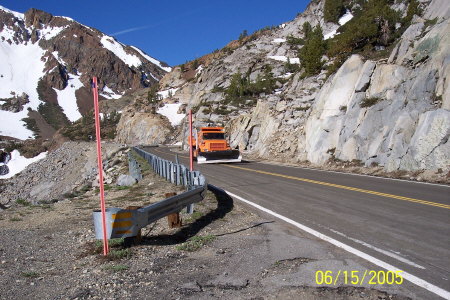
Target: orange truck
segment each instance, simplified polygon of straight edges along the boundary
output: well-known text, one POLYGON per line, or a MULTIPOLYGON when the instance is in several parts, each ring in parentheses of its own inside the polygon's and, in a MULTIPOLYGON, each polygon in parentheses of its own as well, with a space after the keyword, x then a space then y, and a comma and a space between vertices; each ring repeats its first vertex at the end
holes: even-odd
POLYGON ((211 163, 218 163, 241 162, 242 157, 239 151, 231 148, 225 136, 225 131, 223 127, 201 127, 196 133, 193 139, 194 157, 197 161, 198 164, 211 163))

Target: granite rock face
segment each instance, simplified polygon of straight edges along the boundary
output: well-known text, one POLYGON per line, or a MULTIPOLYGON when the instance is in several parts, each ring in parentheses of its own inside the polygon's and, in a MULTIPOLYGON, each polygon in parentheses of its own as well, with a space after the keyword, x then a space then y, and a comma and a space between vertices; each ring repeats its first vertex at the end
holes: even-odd
POLYGON ((116 141, 120 143, 124 143, 132 145, 137 145, 141 144, 152 145, 162 144, 169 140, 172 130, 170 123, 166 118, 160 115, 146 112, 126 112, 122 114, 117 129, 116 141))

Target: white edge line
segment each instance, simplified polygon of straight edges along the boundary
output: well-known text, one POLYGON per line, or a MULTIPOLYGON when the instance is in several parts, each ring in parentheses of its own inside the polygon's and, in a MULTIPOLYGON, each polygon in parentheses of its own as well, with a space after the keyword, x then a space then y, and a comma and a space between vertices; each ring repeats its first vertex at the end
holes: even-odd
POLYGON ((365 177, 369 177, 379 179, 395 181, 399 181, 407 183, 431 185, 445 187, 450 188, 450 185, 434 183, 427 182, 415 181, 405 179, 391 178, 372 175, 343 172, 328 170, 324 170, 316 168, 306 167, 297 166, 293 165, 284 165, 276 164, 276 162, 262 161, 254 161, 255 163, 259 163, 269 165, 273 165, 291 168, 302 169, 317 171, 321 172, 332 173, 348 175, 365 177))
MULTIPOLYGON (((385 269, 394 272, 401 269, 389 264, 363 252, 345 244, 334 239, 315 230, 290 219, 241 197, 225 190, 225 192, 233 197, 258 209, 274 216, 288 223, 293 225, 302 230, 334 245, 366 260, 367 261, 385 269)), ((409 273, 403 271, 401 274, 403 278, 418 286, 423 288, 445 299, 450 299, 450 292, 447 291, 428 282, 409 273)))
POLYGON ((420 269, 426 269, 426 268, 411 261, 403 257, 396 253, 389 251, 381 249, 363 241, 350 237, 346 235, 345 234, 330 228, 326 228, 329 230, 334 233, 360 244, 371 249, 398 260, 402 262, 410 265, 420 269))

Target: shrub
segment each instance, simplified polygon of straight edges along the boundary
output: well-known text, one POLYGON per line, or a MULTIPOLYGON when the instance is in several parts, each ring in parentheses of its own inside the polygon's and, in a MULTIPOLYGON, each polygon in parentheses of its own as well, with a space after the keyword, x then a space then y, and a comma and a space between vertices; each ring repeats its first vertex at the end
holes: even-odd
POLYGON ((300 38, 297 38, 292 35, 289 35, 286 39, 287 44, 292 47, 295 47, 300 45, 304 45, 305 42, 304 39, 300 38))
POLYGON ((38 138, 39 136, 39 131, 40 133, 39 127, 38 127, 35 119, 28 117, 24 118, 20 120, 26 123, 25 124, 26 128, 32 131, 35 138, 38 138))
POLYGON ((49 125, 53 127, 53 128, 57 130, 61 128, 70 124, 69 120, 64 113, 62 109, 58 104, 45 102, 46 103, 41 103, 38 107, 38 111, 49 125))
POLYGON ((419 6, 419 2, 416 0, 410 0, 410 2, 408 6, 407 13, 405 17, 402 21, 402 24, 407 27, 411 24, 412 19, 414 15, 420 16, 422 13, 422 11, 420 7, 419 6))
POLYGON ((370 107, 381 101, 381 98, 375 97, 369 97, 371 98, 366 98, 361 101, 360 106, 361 108, 370 107))
POLYGON ((21 275, 24 277, 31 278, 35 278, 39 277, 39 273, 35 271, 24 271, 26 272, 22 272, 21 275))
POLYGON ((114 265, 112 266, 107 266, 106 265, 105 270, 108 270, 114 272, 120 272, 125 271, 129 269, 129 266, 123 265, 114 265))
POLYGON ((156 103, 157 103, 162 100, 162 98, 160 94, 158 94, 159 89, 159 85, 158 84, 154 84, 156 85, 151 86, 150 90, 148 91, 147 98, 149 102, 153 104, 156 103))
POLYGON ((31 206, 31 203, 23 199, 20 198, 16 200, 16 203, 23 206, 31 206))
MULTIPOLYGON (((81 140, 88 141, 95 138, 95 126, 94 113, 95 112, 91 111, 86 114, 79 120, 65 127, 61 130, 61 134, 67 137, 72 140, 81 140)), ((109 114, 105 114, 101 122, 101 137, 107 139, 114 139, 116 134, 116 127, 120 119, 120 114, 115 111, 109 114)))
POLYGON ((250 76, 249 72, 245 75, 241 74, 240 72, 233 74, 231 79, 230 84, 225 90, 225 102, 237 105, 244 103, 249 98, 257 96, 262 93, 271 93, 276 87, 276 80, 273 76, 272 70, 270 66, 266 65, 263 69, 263 75, 259 74, 254 82, 250 82, 249 76, 250 76))
POLYGON ((188 251, 190 252, 195 251, 199 249, 206 244, 213 241, 216 237, 213 235, 208 235, 204 236, 195 236, 188 239, 188 241, 182 244, 177 246, 176 249, 182 251, 188 251))
POLYGON ((300 66, 298 64, 294 64, 290 63, 289 57, 287 61, 284 65, 285 71, 286 72, 291 73, 295 73, 299 71, 300 71, 300 66))

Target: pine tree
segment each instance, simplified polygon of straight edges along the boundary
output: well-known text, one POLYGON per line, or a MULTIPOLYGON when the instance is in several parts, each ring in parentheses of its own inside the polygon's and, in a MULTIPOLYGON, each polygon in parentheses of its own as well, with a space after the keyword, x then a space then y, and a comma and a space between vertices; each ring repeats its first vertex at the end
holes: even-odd
POLYGON ((326 48, 326 44, 323 38, 323 34, 321 29, 318 25, 309 35, 305 42, 305 45, 300 49, 299 53, 299 57, 302 65, 305 71, 304 75, 309 76, 314 75, 320 72, 323 66, 322 56, 324 55, 326 48))
POLYGON ((246 36, 247 38, 248 34, 247 30, 242 30, 244 31, 240 34, 239 39, 239 41, 242 41, 246 36))
POLYGON ((328 22, 338 23, 340 17, 345 14, 344 0, 326 0, 324 6, 324 19, 327 23, 328 22))

